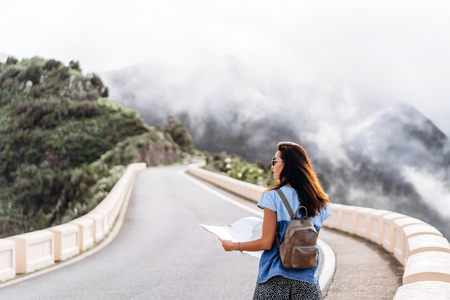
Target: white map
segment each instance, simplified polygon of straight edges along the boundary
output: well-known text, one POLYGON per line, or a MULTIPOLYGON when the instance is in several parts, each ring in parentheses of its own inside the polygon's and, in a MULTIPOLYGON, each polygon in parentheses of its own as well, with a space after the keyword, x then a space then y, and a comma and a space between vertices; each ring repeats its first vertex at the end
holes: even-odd
MULTIPOLYGON (((204 229, 210 232, 223 239, 229 240, 237 242, 242 242, 257 239, 262 236, 262 226, 263 220, 259 218, 253 217, 246 217, 241 219, 236 222, 226 226, 215 226, 200 224, 204 229)), ((253 252, 249 251, 242 251, 252 256, 259 258, 261 257, 262 251, 257 251, 253 252)))

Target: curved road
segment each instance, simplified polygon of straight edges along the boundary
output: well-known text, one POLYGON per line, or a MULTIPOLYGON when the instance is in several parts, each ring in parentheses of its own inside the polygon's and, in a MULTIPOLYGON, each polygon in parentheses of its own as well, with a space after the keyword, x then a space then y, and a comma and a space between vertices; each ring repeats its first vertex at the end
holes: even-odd
POLYGON ((199 223, 214 225, 229 224, 243 217, 250 216, 250 212, 227 202, 190 181, 187 176, 180 174, 187 166, 172 166, 174 167, 149 168, 139 173, 121 230, 114 240, 102 250, 83 260, 52 272, 0 289, 0 299, 200 299, 251 299, 255 285, 259 260, 249 256, 243 256, 238 252, 226 253, 221 247, 217 238, 200 227, 199 223))
MULTIPOLYGON (((192 178, 180 172, 186 170, 186 165, 146 169, 138 174, 122 227, 115 239, 103 249, 82 260, 48 273, 8 286, 0 287, 0 299, 199 299, 252 299, 258 268, 258 259, 237 252, 227 253, 223 250, 217 238, 200 227, 199 223, 214 225, 229 224, 243 217, 252 215, 255 205, 223 191, 228 197, 241 202, 241 208, 224 200, 219 193, 210 191, 192 183, 192 178)), ((337 260, 336 272, 325 299, 332 300, 375 299, 392 299, 401 283, 403 268, 392 255, 379 246, 360 238, 325 228, 320 236, 334 249, 337 260)))

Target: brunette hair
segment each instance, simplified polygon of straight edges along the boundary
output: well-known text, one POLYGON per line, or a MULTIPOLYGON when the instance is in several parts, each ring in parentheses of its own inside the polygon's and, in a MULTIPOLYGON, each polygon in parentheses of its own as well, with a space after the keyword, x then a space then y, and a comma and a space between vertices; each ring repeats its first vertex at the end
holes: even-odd
POLYGON ((280 153, 280 157, 284 163, 278 183, 271 186, 266 190, 275 190, 285 185, 290 184, 296 191, 302 206, 306 207, 308 212, 308 216, 317 216, 321 209, 324 208, 329 201, 328 196, 324 191, 304 149, 298 144, 291 142, 279 142, 277 148, 280 153))

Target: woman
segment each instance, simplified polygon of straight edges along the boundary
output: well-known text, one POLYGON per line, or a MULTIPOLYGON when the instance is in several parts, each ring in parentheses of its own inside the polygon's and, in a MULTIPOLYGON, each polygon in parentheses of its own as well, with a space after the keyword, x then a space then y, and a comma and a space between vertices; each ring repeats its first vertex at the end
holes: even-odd
POLYGON ((277 183, 267 189, 262 195, 258 203, 258 207, 264 210, 262 235, 260 239, 244 242, 235 242, 220 239, 223 247, 227 251, 257 251, 264 250, 260 260, 257 282, 254 294, 254 299, 322 299, 317 271, 318 266, 307 269, 288 269, 283 267, 275 240, 277 231, 282 241, 287 225, 291 219, 287 209, 276 191, 279 187, 285 195, 294 213, 301 204, 307 208, 309 218, 313 223, 318 233, 322 226, 324 220, 332 214, 329 205, 328 197, 323 190, 304 149, 297 144, 290 142, 280 142, 272 162, 273 175, 277 183))

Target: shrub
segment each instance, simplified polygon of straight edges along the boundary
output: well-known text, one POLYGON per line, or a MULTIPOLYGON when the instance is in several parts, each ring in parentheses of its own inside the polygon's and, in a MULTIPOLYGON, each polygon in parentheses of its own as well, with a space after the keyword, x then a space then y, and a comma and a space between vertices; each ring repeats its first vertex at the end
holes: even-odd
POLYGON ((103 87, 104 86, 102 81, 96 74, 92 74, 92 78, 90 80, 93 86, 97 87, 97 89, 98 87, 100 91, 103 87))
POLYGON ((58 74, 60 81, 63 81, 70 77, 69 68, 64 66, 60 69, 59 69, 57 74, 58 74))
POLYGON ((18 63, 18 60, 15 58, 11 56, 9 57, 8 57, 6 61, 6 65, 14 65, 18 63))
POLYGON ((2 86, 2 88, 7 89, 11 89, 13 87, 15 80, 11 78, 7 78, 7 79, 3 81, 2 86))
POLYGON ((106 98, 109 97, 109 92, 108 87, 105 87, 102 89, 101 96, 102 97, 106 98))
POLYGON ((260 168, 258 165, 247 162, 241 158, 235 155, 228 155, 221 153, 216 153, 211 157, 208 153, 206 156, 206 164, 204 168, 211 171, 220 173, 236 179, 244 181, 266 187, 274 183, 274 181, 270 167, 266 171, 264 168, 260 168))
POLYGON ((24 80, 26 81, 30 80, 33 84, 34 85, 36 85, 40 83, 41 73, 42 75, 42 69, 36 62, 32 62, 28 67, 25 72, 25 75, 24 80))
POLYGON ((74 70, 82 72, 81 71, 79 61, 72 61, 74 60, 70 61, 69 66, 70 68, 74 70))
POLYGON ((38 98, 42 96, 44 91, 43 92, 43 87, 40 85, 39 84, 32 86, 32 87, 30 91, 30 96, 36 98, 38 98))
POLYGON ((47 128, 56 126, 60 121, 62 116, 62 112, 66 112, 61 108, 61 101, 57 99, 53 98, 47 99, 38 99, 28 102, 17 100, 13 105, 13 110, 17 116, 14 122, 14 129, 21 129, 30 128, 36 126, 42 126, 43 128, 47 128))
POLYGON ((87 92, 86 95, 87 100, 94 101, 98 98, 98 92, 94 90, 91 90, 87 92))
POLYGON ((47 61, 43 68, 45 70, 51 70, 55 68, 56 69, 58 69, 61 64, 62 63, 53 59, 51 59, 47 61))
POLYGON ((4 75, 1 77, 8 78, 14 78, 20 73, 20 69, 14 66, 8 66, 3 73, 4 75))
POLYGON ((96 102, 93 102, 85 100, 73 103, 69 106, 68 111, 68 115, 71 116, 78 118, 85 117, 93 117, 99 115, 99 110, 96 102))

